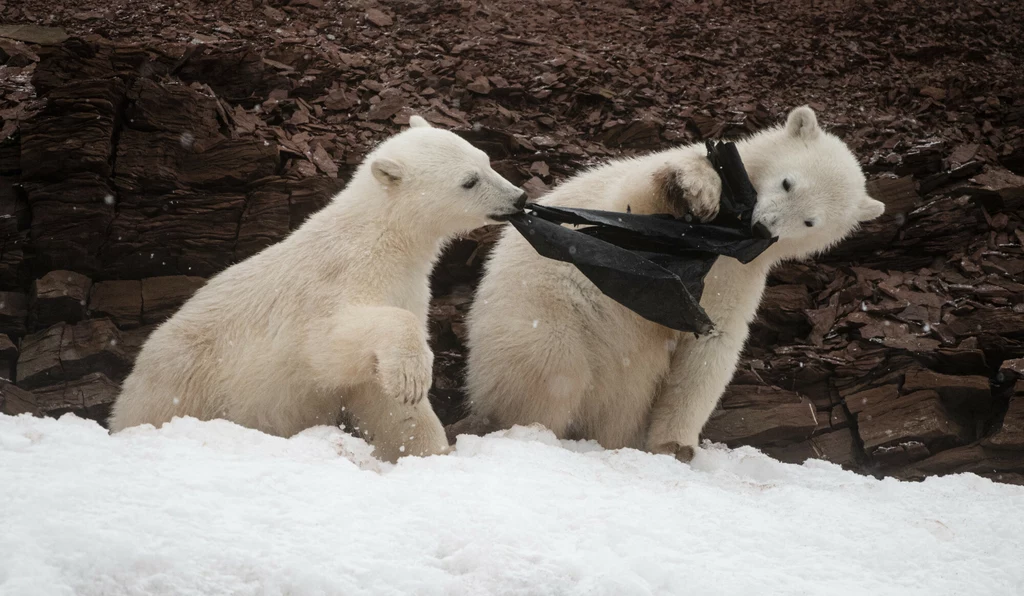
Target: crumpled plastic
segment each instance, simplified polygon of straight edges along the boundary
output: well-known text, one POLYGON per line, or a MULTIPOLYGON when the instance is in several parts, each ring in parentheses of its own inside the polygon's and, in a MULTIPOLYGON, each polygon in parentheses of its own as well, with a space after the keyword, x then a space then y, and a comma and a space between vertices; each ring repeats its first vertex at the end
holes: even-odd
POLYGON ((646 319, 672 329, 704 335, 714 330, 714 324, 700 305, 706 275, 719 256, 734 258, 745 264, 749 263, 776 241, 762 225, 752 225, 752 216, 757 197, 734 143, 706 142, 709 159, 723 181, 719 215, 712 221, 705 223, 663 215, 646 215, 552 206, 530 203, 525 212, 511 217, 510 222, 542 256, 574 265, 604 294, 646 319), (562 225, 585 226, 573 229, 562 225))

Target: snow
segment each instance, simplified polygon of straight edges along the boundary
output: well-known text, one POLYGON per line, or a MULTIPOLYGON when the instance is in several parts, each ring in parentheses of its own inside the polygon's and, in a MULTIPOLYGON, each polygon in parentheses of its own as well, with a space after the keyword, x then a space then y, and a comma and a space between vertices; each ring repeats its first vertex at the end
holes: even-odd
POLYGON ((68 415, 59 420, 0 416, 0 595, 242 594, 249 595, 386 594, 805 595, 1015 595, 1024 593, 1024 488, 997 484, 970 474, 911 483, 862 477, 817 460, 799 466, 779 463, 754 450, 706 446, 690 465, 633 450, 607 451, 587 442, 560 442, 545 430, 519 427, 483 438, 463 436, 450 456, 405 459, 394 465, 377 462, 364 442, 325 426, 285 440, 221 421, 177 420, 159 430, 144 426, 111 436, 97 424, 68 415))

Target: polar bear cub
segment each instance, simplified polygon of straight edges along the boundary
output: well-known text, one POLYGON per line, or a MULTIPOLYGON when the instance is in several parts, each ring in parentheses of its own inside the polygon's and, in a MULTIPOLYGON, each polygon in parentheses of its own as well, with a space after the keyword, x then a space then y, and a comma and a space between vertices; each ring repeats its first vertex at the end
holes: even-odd
MULTIPOLYGON (((758 197, 753 219, 767 227, 780 240, 749 265, 721 256, 708 273, 701 304, 717 327, 712 334, 698 338, 647 321, 602 294, 573 266, 543 258, 515 232, 506 230, 493 252, 469 316, 467 384, 470 416, 450 429, 452 433, 485 431, 520 424, 542 423, 561 438, 592 438, 608 448, 636 447, 688 461, 696 450, 699 434, 733 374, 772 266, 785 259, 803 258, 825 250, 883 212, 885 205, 867 196, 864 176, 855 157, 839 139, 821 129, 811 108, 803 107, 791 111, 785 124, 736 143, 758 197)), ((722 184, 700 144, 601 165, 562 184, 541 201, 545 204, 648 214, 662 213, 711 219, 717 214, 722 184)))
POLYGON ((146 423, 158 426, 178 415, 203 419, 222 418, 276 435, 289 436, 313 425, 335 423, 342 416, 375 446, 378 457, 393 461, 403 454, 428 455, 449 449, 442 425, 425 398, 432 381, 432 353, 428 346, 427 323, 429 276, 446 239, 521 211, 527 194, 494 172, 486 155, 455 134, 431 127, 423 118, 413 116, 410 128, 387 140, 368 155, 345 189, 286 239, 215 276, 147 339, 115 404, 110 421, 111 431, 146 423))

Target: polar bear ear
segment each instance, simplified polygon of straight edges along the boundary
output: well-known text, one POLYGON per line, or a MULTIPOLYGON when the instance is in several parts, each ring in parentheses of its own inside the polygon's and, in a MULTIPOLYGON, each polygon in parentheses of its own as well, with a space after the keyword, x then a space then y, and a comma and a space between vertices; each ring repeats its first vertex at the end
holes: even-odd
POLYGON ((858 204, 856 211, 857 221, 862 222, 873 220, 881 216, 885 211, 885 204, 880 201, 871 198, 865 195, 858 204))
POLYGON ((429 128, 432 126, 424 118, 418 115, 412 115, 409 119, 409 124, 411 128, 429 128))
POLYGON ((403 167, 397 162, 390 159, 381 157, 374 160, 371 164, 371 171, 375 178, 383 185, 388 186, 396 184, 401 181, 403 174, 403 167))
POLYGON ((787 133, 791 136, 809 141, 815 139, 819 135, 820 131, 815 113, 809 106, 801 106, 791 111, 788 116, 785 128, 787 133))

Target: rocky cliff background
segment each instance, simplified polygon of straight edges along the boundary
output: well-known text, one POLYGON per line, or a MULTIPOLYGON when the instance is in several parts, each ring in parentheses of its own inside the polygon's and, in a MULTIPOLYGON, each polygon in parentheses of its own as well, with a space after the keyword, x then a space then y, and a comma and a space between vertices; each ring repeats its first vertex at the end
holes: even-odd
MULTIPOLYGON (((334 0, 135 1, 0 0, 0 378, 0 408, 4 413, 77 414, 102 421, 145 336, 210 276, 285 236, 338 190, 369 148, 404 125, 412 112, 460 133, 490 154, 498 171, 536 196, 591 163, 706 138, 741 135, 775 123, 793 106, 806 103, 856 151, 887 214, 819 261, 787 264, 774 273, 745 357, 705 436, 732 445, 754 445, 787 462, 820 457, 866 473, 912 478, 967 470, 1005 482, 1024 483, 1024 47, 1024 5, 998 1, 771 1, 543 0, 338 2, 334 0)), ((461 416, 464 317, 495 230, 486 228, 453 244, 435 274, 431 326, 437 363, 431 401, 446 424, 461 416)))

